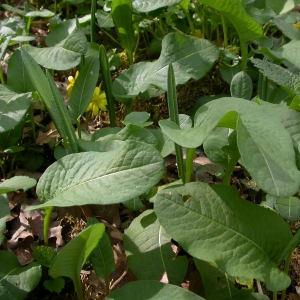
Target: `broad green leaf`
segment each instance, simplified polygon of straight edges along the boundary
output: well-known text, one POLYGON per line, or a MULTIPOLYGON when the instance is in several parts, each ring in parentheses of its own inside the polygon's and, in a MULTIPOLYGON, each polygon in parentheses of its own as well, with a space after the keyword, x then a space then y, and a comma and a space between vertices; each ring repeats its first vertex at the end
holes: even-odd
POLYGON ((276 267, 281 260, 281 254, 292 238, 289 228, 282 218, 275 213, 240 198, 235 188, 201 183, 190 183, 184 186, 166 189, 159 192, 155 201, 155 211, 159 221, 168 234, 175 240, 191 255, 199 259, 215 263, 221 271, 231 276, 251 279, 255 278, 266 283, 267 288, 273 291, 279 291, 284 289, 291 283, 288 275, 276 267), (183 197, 188 200, 183 203, 183 197))
POLYGON ((183 282, 187 269, 187 260, 185 256, 177 257, 176 256, 171 247, 171 238, 160 225, 153 210, 146 210, 146 211, 133 220, 129 228, 125 230, 124 241, 124 246, 128 264, 135 277, 139 280, 160 280, 164 274, 167 276, 169 283, 179 285, 183 282), (147 268, 143 268, 142 266, 147 266, 147 268))
POLYGON ((276 116, 269 113, 268 110, 251 102, 236 98, 223 98, 209 102, 202 106, 195 115, 194 128, 182 130, 175 124, 166 120, 160 121, 159 124, 164 132, 174 141, 184 147, 191 148, 195 148, 201 145, 215 127, 219 126, 238 130, 238 147, 242 158, 241 162, 259 186, 268 193, 278 197, 288 197, 293 195, 298 191, 300 175, 295 163, 295 153, 292 139, 288 132, 283 126, 276 116))
MULTIPOLYGON (((299 30, 292 25, 279 18, 275 18, 274 17, 273 22, 278 28, 282 33, 290 39, 294 40, 299 40, 300 38, 300 34, 299 30)), ((295 42, 297 41, 293 41, 295 42)))
POLYGON ((9 60, 8 64, 7 79, 7 83, 15 92, 19 93, 34 92, 35 90, 28 73, 22 61, 21 51, 14 51, 12 55, 9 60))
POLYGON ((297 197, 279 198, 270 195, 266 195, 266 201, 261 202, 261 206, 271 209, 275 211, 279 214, 285 219, 293 222, 298 221, 300 218, 300 201, 297 197))
POLYGON ((267 61, 254 58, 249 59, 260 71, 262 73, 271 80, 276 83, 283 87, 291 94, 295 94, 298 89, 299 89, 298 76, 297 76, 291 72, 279 66, 267 61))
POLYGON ((68 277, 72 279, 76 289, 77 294, 82 295, 82 287, 80 279, 80 272, 84 264, 103 236, 106 227, 102 224, 95 224, 84 230, 73 239, 59 252, 51 266, 49 270, 49 273, 51 277, 55 278, 59 276, 63 276, 68 277))
POLYGON ((123 205, 127 208, 132 211, 137 211, 143 208, 144 206, 143 202, 141 201, 140 197, 137 197, 130 199, 122 202, 123 205))
POLYGON ((117 289, 111 292, 106 299, 109 300, 126 300, 130 299, 141 300, 164 300, 168 299, 185 300, 203 300, 205 299, 193 293, 175 285, 165 284, 156 281, 148 280, 142 280, 133 282, 127 284, 120 289, 117 289))
POLYGON ((5 180, 4 182, 0 184, 0 194, 9 193, 7 192, 17 191, 21 189, 22 189, 25 191, 32 187, 34 187, 36 184, 36 180, 32 178, 30 178, 26 176, 15 176, 15 177, 5 180))
POLYGON ((79 64, 81 60, 81 56, 86 53, 87 49, 87 41, 85 36, 80 29, 75 28, 73 32, 65 39, 58 44, 52 47, 44 48, 38 48, 28 45, 24 47, 27 52, 34 58, 37 63, 44 67, 48 69, 63 70, 67 70, 73 68, 79 64))
POLYGON ((102 138, 107 137, 105 138, 112 137, 116 134, 122 129, 118 127, 111 128, 109 127, 104 127, 106 128, 102 128, 99 130, 95 131, 91 138, 91 141, 95 141, 102 138))
POLYGON ((0 250, 0 299, 11 300, 21 300, 26 298, 27 294, 35 288, 38 284, 41 278, 42 273, 41 266, 34 262, 25 267, 21 267, 16 256, 12 253, 4 250, 0 250))
POLYGON ((133 9, 138 13, 147 13, 163 7, 172 6, 180 3, 182 1, 180 0, 164 0, 160 1, 154 0, 133 0, 132 3, 133 9))
POLYGON ((24 11, 14 7, 6 4, 2 4, 2 6, 5 10, 21 15, 21 16, 25 16, 26 12, 24 11))
POLYGON ((223 273, 219 270, 217 266, 212 263, 197 259, 193 259, 201 275, 202 280, 205 290, 205 294, 206 300, 227 300, 231 299, 240 300, 269 300, 269 298, 265 295, 257 293, 253 293, 252 289, 244 289, 238 290, 234 285, 234 279, 223 273))
POLYGON ((73 152, 78 152, 74 130, 72 126, 71 120, 68 112, 61 95, 52 77, 47 72, 47 77, 43 72, 39 66, 36 62, 25 50, 21 48, 20 50, 22 58, 22 61, 26 69, 35 88, 46 107, 60 135, 70 143, 73 152))
MULTIPOLYGON (((299 50, 300 45, 300 41, 293 40, 281 47, 283 49, 282 53, 282 57, 294 65, 299 68, 300 66, 300 57, 299 59, 300 52, 300 48, 299 50)), ((299 40, 300 38, 300 31, 297 29, 293 27, 298 33, 299 31, 299 40)))
POLYGON ((138 125, 144 127, 145 127, 149 126, 153 124, 153 122, 148 121, 150 114, 146 112, 131 112, 130 114, 126 115, 122 123, 126 125, 131 124, 138 125))
POLYGON ((98 24, 100 28, 106 28, 108 29, 114 27, 113 19, 111 14, 106 12, 102 10, 97 10, 96 15, 98 24))
POLYGON ((85 65, 81 68, 78 76, 75 81, 70 98, 69 104, 70 106, 70 114, 71 118, 74 122, 82 116, 86 109, 88 105, 92 99, 98 78, 100 65, 98 57, 90 56, 85 59, 85 65))
POLYGON ((12 129, 2 133, 0 133, 0 150, 5 150, 10 147, 14 146, 18 143, 22 136, 24 127, 24 122, 20 121, 22 122, 19 123, 13 128, 12 129))
POLYGON ((134 35, 134 31, 132 21, 132 0, 113 0, 111 13, 120 42, 121 46, 126 50, 130 64, 134 63, 133 62, 133 49, 136 43, 134 35))
POLYGON ((55 279, 45 280, 43 284, 44 287, 51 292, 53 292, 60 293, 64 287, 65 285, 65 280, 61 277, 56 277, 55 279))
POLYGON ((245 43, 263 36, 262 27, 258 23, 248 16, 240 0, 223 0, 219 1, 201 0, 200 2, 209 6, 217 10, 226 17, 233 26, 237 32, 239 36, 241 43, 245 43))
POLYGON ((14 92, 9 88, 1 84, 0 87, 0 134, 13 128, 20 122, 27 111, 29 107, 31 99, 31 93, 26 93, 18 94, 14 92))
POLYGON ((121 144, 122 146, 123 141, 117 140, 113 140, 88 141, 81 139, 78 140, 78 145, 85 151, 86 151, 107 152, 118 148, 121 144))
POLYGON ((205 154, 214 164, 226 167, 228 166, 228 156, 225 152, 221 150, 223 146, 228 145, 228 137, 230 133, 231 129, 218 127, 212 131, 204 142, 203 145, 205 154))
POLYGON ((272 104, 261 100, 256 100, 259 104, 263 106, 268 112, 268 113, 272 115, 279 120, 288 132, 292 138, 299 152, 300 150, 300 116, 299 112, 289 108, 285 103, 276 104, 272 104))
POLYGON ((125 71, 120 74, 113 83, 113 92, 114 96, 120 99, 125 98, 131 98, 136 96, 152 87, 159 91, 154 93, 158 95, 167 90, 167 75, 169 63, 172 63, 174 70, 176 84, 182 84, 187 82, 190 78, 199 79, 205 75, 212 67, 214 63, 219 57, 219 49, 213 44, 206 40, 177 33, 170 33, 162 40, 162 50, 159 60, 152 62, 143 62, 135 64, 125 71))
MULTIPOLYGON (((115 270, 115 266, 114 255, 112 250, 112 246, 109 238, 105 231, 104 230, 103 236, 96 247, 95 248, 92 252, 89 258, 90 261, 94 270, 98 277, 104 277, 106 281, 110 282, 109 281, 109 274, 115 270)), ((89 218, 87 223, 87 227, 88 226, 95 224, 99 224, 99 221, 95 218, 89 218)))
POLYGON ((248 74, 242 71, 238 73, 232 78, 232 80, 230 86, 230 90, 232 98, 233 97, 240 98, 250 100, 252 96, 253 90, 252 80, 248 74))
POLYGON ((293 9, 299 2, 299 0, 289 0, 285 1, 275 0, 277 1, 271 0, 266 0, 266 6, 271 8, 272 9, 278 14, 283 14, 293 9))
POLYGON ((1 206, 0 215, 0 245, 2 244, 4 237, 3 233, 6 228, 6 221, 10 216, 10 211, 9 204, 8 200, 7 195, 0 195, 0 208, 1 206))
POLYGON ((144 143, 131 141, 127 141, 115 150, 101 153, 97 152, 90 152, 67 155, 50 166, 41 177, 37 186, 37 192, 40 199, 44 204, 34 207, 29 208, 31 209, 52 206, 68 206, 90 204, 107 204, 120 203, 126 200, 140 195, 146 192, 160 180, 164 170, 164 162, 158 151, 152 146, 144 143))
POLYGON ((227 63, 222 62, 219 64, 219 68, 220 74, 223 80, 229 84, 231 84, 232 78, 238 73, 242 71, 242 63, 240 62, 236 64, 232 65, 228 65, 227 63))

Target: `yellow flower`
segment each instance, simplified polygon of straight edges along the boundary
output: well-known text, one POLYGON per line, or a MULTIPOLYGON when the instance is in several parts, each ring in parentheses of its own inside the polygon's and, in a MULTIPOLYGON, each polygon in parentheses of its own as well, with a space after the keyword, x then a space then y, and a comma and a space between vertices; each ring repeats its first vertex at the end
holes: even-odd
POLYGON ((70 97, 73 87, 75 83, 75 81, 77 78, 79 74, 78 70, 75 75, 75 79, 73 76, 69 76, 68 78, 69 84, 67 87, 67 97, 70 97))
POLYGON ((97 116, 99 112, 99 109, 106 111, 107 110, 106 106, 107 104, 106 95, 104 91, 101 91, 99 87, 96 87, 91 101, 86 110, 86 112, 92 110, 92 114, 95 116, 97 116))

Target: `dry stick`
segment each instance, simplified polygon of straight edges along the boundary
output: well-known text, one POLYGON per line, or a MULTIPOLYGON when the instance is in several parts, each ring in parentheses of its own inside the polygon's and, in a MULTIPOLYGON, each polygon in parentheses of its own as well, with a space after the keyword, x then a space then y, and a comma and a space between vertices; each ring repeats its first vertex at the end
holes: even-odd
POLYGON ((110 287, 110 291, 112 291, 122 280, 127 274, 128 272, 128 267, 123 273, 110 287))

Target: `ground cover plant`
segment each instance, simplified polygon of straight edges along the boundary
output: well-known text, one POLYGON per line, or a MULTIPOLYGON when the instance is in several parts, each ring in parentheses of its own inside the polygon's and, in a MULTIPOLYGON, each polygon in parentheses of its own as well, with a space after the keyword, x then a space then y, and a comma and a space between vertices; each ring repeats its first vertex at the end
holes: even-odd
POLYGON ((0 28, 0 105, 1 191, 0 230, 0 299, 40 299, 42 295, 49 299, 182 299, 299 299, 300 274, 297 270, 297 250, 300 243, 299 223, 300 145, 299 25, 300 17, 296 1, 165 0, 161 1, 117 0, 110 1, 80 0, 33 2, 26 0, 23 4, 7 1, 3 4, 0 28), (210 94, 196 93, 185 88, 194 83, 203 89, 210 82, 210 94), (69 223, 68 237, 62 235, 62 224, 69 223))

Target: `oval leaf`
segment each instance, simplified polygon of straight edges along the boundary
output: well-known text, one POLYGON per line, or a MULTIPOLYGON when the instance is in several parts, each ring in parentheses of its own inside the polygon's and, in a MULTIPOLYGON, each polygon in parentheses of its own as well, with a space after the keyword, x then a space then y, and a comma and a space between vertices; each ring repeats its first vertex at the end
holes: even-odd
POLYGON ((211 262, 215 262, 221 271, 235 277, 248 278, 254 278, 265 282, 269 290, 278 291, 285 289, 290 283, 290 279, 287 274, 277 268, 277 264, 280 262, 281 254, 291 239, 292 235, 287 225, 280 216, 271 211, 255 205, 240 198, 235 188, 222 186, 210 185, 202 183, 191 183, 181 187, 165 189, 158 193, 155 203, 155 211, 161 224, 167 232, 173 238, 190 254, 199 259, 211 262), (183 197, 189 199, 183 203, 183 197))
POLYGON ((232 78, 232 80, 230 85, 230 89, 231 95, 233 97, 241 98, 249 100, 251 99, 253 90, 252 81, 249 75, 242 71, 238 73, 232 78))
POLYGON ((129 283, 124 286, 120 289, 117 289, 110 293, 106 299, 109 300, 126 300, 130 299, 141 300, 164 300, 169 299, 184 300, 188 299, 191 300, 203 300, 205 299, 191 292, 177 286, 168 284, 164 284, 156 281, 148 280, 142 280, 129 283))
POLYGON ((72 68, 76 66, 80 63, 82 55, 86 53, 87 49, 87 40, 83 32, 79 29, 75 28, 73 32, 65 39, 58 44, 53 47, 43 48, 37 48, 26 44, 25 50, 35 59, 37 63, 44 67, 48 69, 61 70, 67 70, 72 68))
POLYGON ((152 146, 144 143, 140 143, 132 141, 126 141, 120 147, 113 151, 101 153, 97 152, 92 152, 73 154, 64 157, 51 165, 41 177, 37 186, 37 192, 41 201, 45 203, 36 207, 32 207, 29 209, 52 206, 68 206, 90 204, 107 204, 120 203, 126 200, 140 195, 147 191, 159 181, 164 171, 164 162, 158 151, 152 146))

